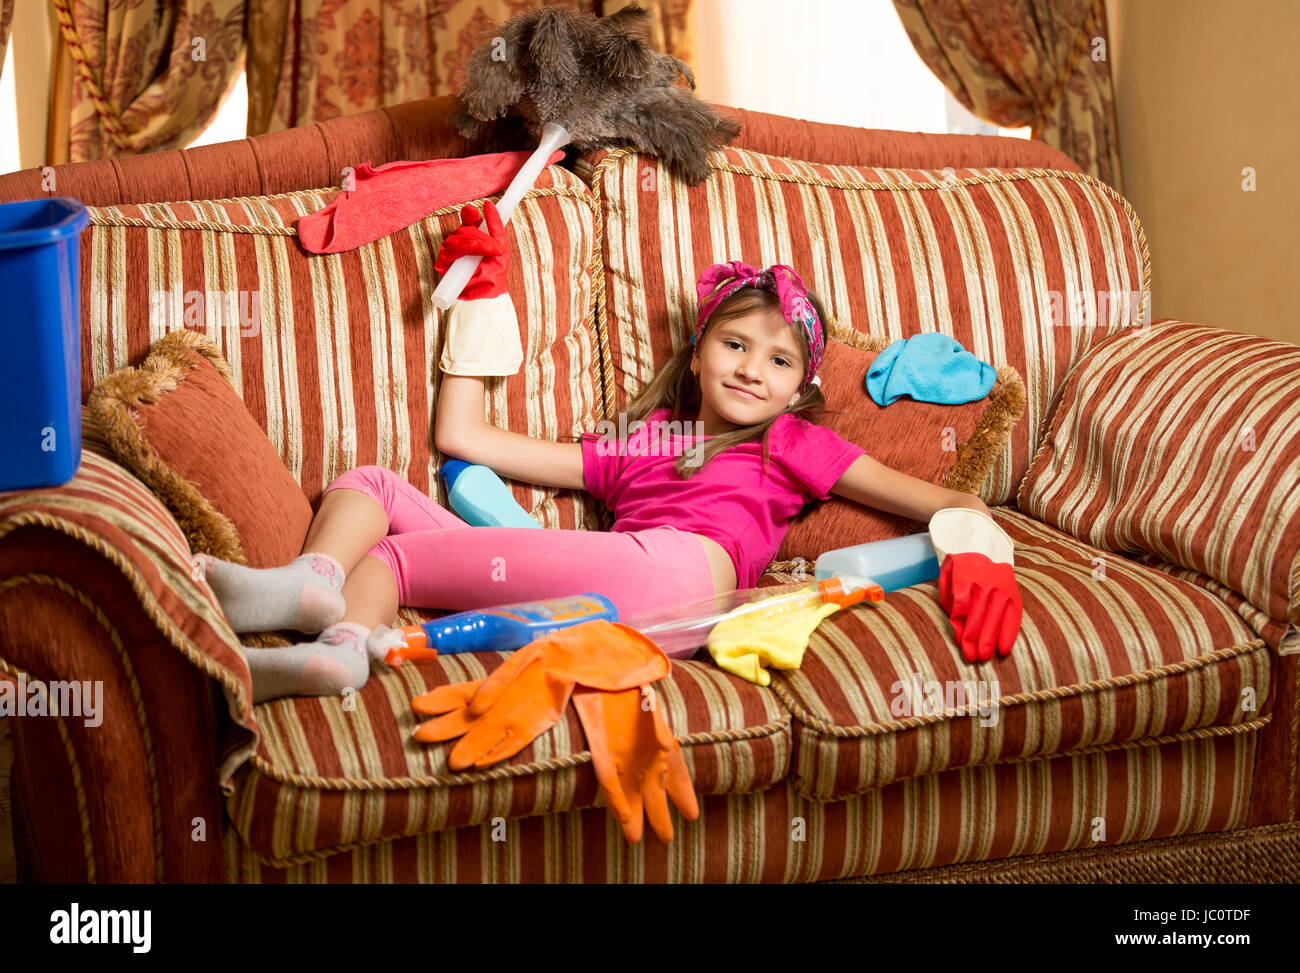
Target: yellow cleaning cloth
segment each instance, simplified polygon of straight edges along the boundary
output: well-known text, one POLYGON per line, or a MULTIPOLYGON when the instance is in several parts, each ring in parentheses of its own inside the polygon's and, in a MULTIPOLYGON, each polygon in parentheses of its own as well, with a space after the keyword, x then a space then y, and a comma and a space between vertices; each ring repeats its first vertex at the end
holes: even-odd
POLYGON ((710 632, 707 644, 714 661, 723 669, 760 686, 769 686, 771 678, 764 665, 785 669, 798 668, 813 632, 823 619, 841 608, 833 602, 821 602, 817 596, 811 594, 807 603, 768 612, 753 609, 723 619, 710 632))

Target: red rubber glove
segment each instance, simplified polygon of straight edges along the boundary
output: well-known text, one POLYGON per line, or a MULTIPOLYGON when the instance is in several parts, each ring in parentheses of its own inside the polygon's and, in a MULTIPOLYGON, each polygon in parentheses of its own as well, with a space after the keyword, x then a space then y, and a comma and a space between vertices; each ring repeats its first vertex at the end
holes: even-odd
POLYGON ((496 297, 507 292, 506 278, 509 265, 509 243, 507 234, 495 205, 490 200, 484 203, 483 223, 487 226, 487 233, 481 228, 479 212, 471 205, 464 206, 461 213, 462 225, 444 239, 434 265, 435 272, 444 275, 452 264, 462 256, 475 255, 483 257, 460 295, 460 300, 473 300, 496 297))
POLYGON ((995 562, 982 552, 949 553, 943 560, 939 581, 939 601, 952 622, 956 640, 967 662, 984 662, 992 658, 995 647, 1000 655, 1008 655, 1021 627, 1023 609, 1012 565, 1004 562, 995 562))

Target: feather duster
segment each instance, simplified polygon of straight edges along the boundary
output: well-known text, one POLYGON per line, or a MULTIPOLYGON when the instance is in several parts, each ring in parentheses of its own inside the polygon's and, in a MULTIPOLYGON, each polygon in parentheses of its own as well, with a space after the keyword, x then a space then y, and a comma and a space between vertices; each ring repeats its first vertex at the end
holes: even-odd
POLYGON ((707 154, 736 138, 741 126, 694 97, 694 74, 682 60, 659 52, 646 43, 650 14, 632 5, 602 19, 550 6, 529 10, 508 20, 497 34, 474 51, 468 62, 468 76, 452 119, 463 136, 498 141, 520 122, 538 139, 548 121, 564 126, 572 144, 582 152, 619 143, 656 156, 692 186, 708 177, 707 154), (685 78, 691 90, 678 86, 678 78, 685 78))

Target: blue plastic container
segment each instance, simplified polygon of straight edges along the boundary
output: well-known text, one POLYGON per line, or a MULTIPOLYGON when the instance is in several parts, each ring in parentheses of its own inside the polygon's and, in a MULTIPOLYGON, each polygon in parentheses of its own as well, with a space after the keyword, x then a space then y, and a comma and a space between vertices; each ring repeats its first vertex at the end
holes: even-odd
POLYGON ((6 432, 0 439, 0 491, 64 484, 77 473, 81 454, 79 236, 89 220, 85 205, 73 198, 55 197, 0 204, 0 401, 6 432))
POLYGON ((443 463, 440 471, 449 494, 449 504, 454 512, 471 526, 542 527, 518 504, 510 490, 495 472, 486 466, 449 459, 443 463))
POLYGON ((815 578, 819 580, 835 576, 850 576, 868 578, 880 585, 886 592, 937 579, 940 574, 940 566, 928 531, 920 533, 847 547, 824 553, 815 561, 815 578))

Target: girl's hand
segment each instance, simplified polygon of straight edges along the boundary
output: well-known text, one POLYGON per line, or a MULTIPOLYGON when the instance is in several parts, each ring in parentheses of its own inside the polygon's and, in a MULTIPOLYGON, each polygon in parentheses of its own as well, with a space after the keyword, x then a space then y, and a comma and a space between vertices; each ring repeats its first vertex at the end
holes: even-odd
POLYGON ((490 200, 484 203, 483 223, 487 226, 487 233, 480 226, 480 213, 471 205, 465 206, 461 213, 462 225, 444 239, 434 266, 436 272, 443 275, 457 259, 471 254, 483 258, 462 291, 460 300, 472 300, 496 297, 506 292, 506 279, 509 263, 509 246, 507 234, 495 205, 490 200))

